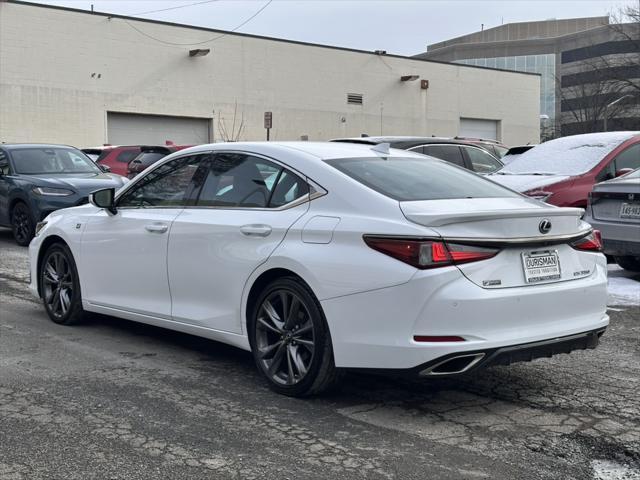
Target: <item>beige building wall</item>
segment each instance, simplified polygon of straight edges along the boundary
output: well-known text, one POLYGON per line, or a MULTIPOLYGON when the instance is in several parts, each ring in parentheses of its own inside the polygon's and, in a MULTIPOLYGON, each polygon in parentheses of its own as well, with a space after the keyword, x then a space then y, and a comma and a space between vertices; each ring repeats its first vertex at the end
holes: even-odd
POLYGON ((295 140, 306 134, 311 141, 343 136, 376 135, 457 135, 460 117, 499 120, 499 138, 508 145, 539 141, 539 76, 430 62, 420 60, 239 35, 117 17, 0 1, 0 142, 50 142, 89 146, 108 142, 107 111, 209 118, 214 141, 221 141, 221 122, 230 134, 236 109, 236 132, 241 121, 244 125, 240 140, 264 140, 263 112, 273 111, 272 140, 295 140), (413 74, 430 81, 428 90, 421 89, 420 81, 400 82, 400 76, 413 74), (363 105, 347 105, 347 93, 363 94, 363 105), (211 52, 205 57, 188 57, 190 48, 211 48, 211 52))

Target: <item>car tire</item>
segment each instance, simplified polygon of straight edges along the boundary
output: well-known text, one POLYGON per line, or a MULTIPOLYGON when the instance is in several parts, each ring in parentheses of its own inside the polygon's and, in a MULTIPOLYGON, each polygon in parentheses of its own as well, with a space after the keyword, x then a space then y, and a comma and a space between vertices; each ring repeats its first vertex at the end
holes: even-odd
POLYGON ((25 203, 20 201, 15 204, 11 211, 10 220, 14 238, 17 244, 21 246, 28 246, 34 235, 34 223, 32 215, 29 208, 25 203))
POLYGON ((45 309, 50 319, 57 324, 70 325, 80 323, 84 317, 84 312, 82 305, 80 286, 76 265, 72 254, 67 245, 56 243, 47 248, 39 267, 38 278, 41 294, 45 309))
POLYGON ((252 308, 248 322, 248 331, 251 348, 257 367, 266 379, 271 389, 286 396, 303 397, 318 394, 329 390, 337 385, 343 372, 335 367, 330 332, 320 304, 309 287, 297 277, 282 277, 272 282, 261 292, 252 308))
POLYGON ((626 270, 634 272, 640 272, 640 257, 632 256, 616 256, 615 259, 616 263, 621 267, 626 270))

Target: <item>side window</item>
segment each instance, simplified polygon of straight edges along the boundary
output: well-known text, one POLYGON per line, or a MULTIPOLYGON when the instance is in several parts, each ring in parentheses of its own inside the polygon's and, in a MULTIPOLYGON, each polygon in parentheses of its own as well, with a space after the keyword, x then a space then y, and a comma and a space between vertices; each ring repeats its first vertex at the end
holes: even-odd
POLYGON ((117 155, 116 160, 118 162, 125 163, 129 164, 128 163, 136 157, 140 152, 138 149, 129 149, 121 152, 117 155))
POLYGON ((456 145, 428 145, 424 147, 425 154, 438 158, 462 167, 465 167, 464 160, 460 148, 456 145))
POLYGON ((467 153, 471 162, 474 171, 480 173, 490 173, 499 170, 503 165, 491 155, 480 148, 470 147, 463 147, 467 153))
POLYGON ((309 193, 309 187, 306 181, 291 172, 287 170, 283 170, 269 202, 269 207, 276 208, 287 204, 309 193))
POLYGON ((278 166, 263 159, 240 153, 220 153, 213 155, 210 161, 207 175, 197 201, 197 205, 202 206, 265 208, 268 204, 272 192, 282 169, 278 166))
POLYGON ((615 161, 611 161, 596 175, 596 182, 599 182, 615 178, 615 161))
POLYGON ((10 173, 10 168, 7 156, 4 152, 4 151, 0 150, 0 174, 3 175, 9 175, 10 173))
POLYGON ((118 206, 125 207, 151 208, 156 207, 184 207, 193 189, 192 181, 197 170, 204 155, 194 155, 175 159, 155 169, 144 177, 118 201, 118 206))
POLYGON ((614 160, 615 164, 615 171, 618 171, 622 169, 634 169, 640 168, 640 143, 636 143, 619 154, 614 160))
POLYGON ((306 181, 289 171, 269 161, 249 155, 240 153, 221 153, 213 156, 209 163, 208 171, 196 205, 203 206, 257 208, 276 208, 286 204, 308 193, 309 189, 306 181))

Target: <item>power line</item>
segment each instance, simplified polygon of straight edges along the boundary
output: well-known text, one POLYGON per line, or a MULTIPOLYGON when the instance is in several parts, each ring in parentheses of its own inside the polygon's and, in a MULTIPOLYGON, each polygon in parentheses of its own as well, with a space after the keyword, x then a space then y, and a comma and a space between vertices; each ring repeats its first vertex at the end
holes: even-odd
POLYGON ((136 13, 130 16, 136 16, 167 11, 184 8, 204 4, 215 2, 220 0, 206 0, 184 5, 182 5, 155 10, 136 13))
MULTIPOLYGON (((153 40, 166 45, 177 46, 197 46, 215 41, 227 35, 236 31, 248 23, 255 18, 271 4, 274 0, 268 0, 265 4, 252 15, 244 21, 232 29, 202 42, 188 43, 179 43, 166 41, 153 36, 143 31, 124 18, 122 20, 133 29, 142 35, 153 40)), ((212 2, 216 0, 208 0, 212 2)))

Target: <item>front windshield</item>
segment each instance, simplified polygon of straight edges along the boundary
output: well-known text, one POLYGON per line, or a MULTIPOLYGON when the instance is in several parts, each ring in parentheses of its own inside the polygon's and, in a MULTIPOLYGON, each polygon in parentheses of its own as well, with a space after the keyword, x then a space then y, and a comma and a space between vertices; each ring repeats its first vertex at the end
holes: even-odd
POLYGON ((523 153, 505 166, 496 174, 511 175, 524 175, 528 174, 547 175, 564 175, 571 176, 580 175, 589 171, 600 163, 605 156, 625 141, 632 137, 633 133, 627 132, 611 132, 605 133, 568 136, 543 143, 523 153))
POLYGON ((12 159, 15 172, 19 174, 33 175, 42 174, 65 174, 98 173, 100 172, 99 168, 84 154, 80 151, 72 148, 58 147, 31 147, 16 149, 11 152, 12 159))

